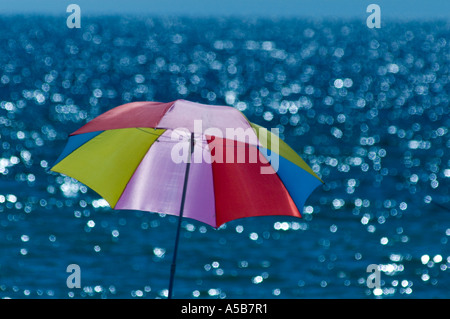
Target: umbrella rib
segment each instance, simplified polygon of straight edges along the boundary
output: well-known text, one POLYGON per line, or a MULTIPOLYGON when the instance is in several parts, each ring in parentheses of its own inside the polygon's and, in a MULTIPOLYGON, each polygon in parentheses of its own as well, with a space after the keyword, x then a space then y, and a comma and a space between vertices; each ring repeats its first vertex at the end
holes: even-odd
MULTIPOLYGON (((135 128, 145 133, 152 135, 157 135, 159 134, 155 134, 147 131, 139 127, 137 127, 135 128)), ((156 130, 156 128, 153 129, 156 130)))
MULTIPOLYGON (((147 134, 154 136, 160 136, 154 141, 160 142, 159 138, 163 137, 162 134, 157 134, 147 131, 142 128, 138 127, 135 127, 135 129, 136 129, 147 134)), ((155 130, 158 128, 152 128, 155 130)), ((170 141, 169 137, 168 140, 169 141, 170 141)), ((165 139, 165 136, 164 137, 165 139)))
MULTIPOLYGON (((48 171, 50 170, 51 172, 54 167, 55 166, 73 153, 84 145, 92 140, 105 131, 95 131, 97 132, 101 132, 96 135, 88 140, 84 142, 76 148, 74 149, 63 158, 60 159, 59 157, 56 159, 53 165, 45 169, 48 171)), ((68 142, 67 144, 66 142, 66 148, 67 146, 68 142)), ((92 133, 94 132, 89 132, 92 133)))
MULTIPOLYGON (((303 211, 303 207, 299 207, 295 202, 294 198, 288 188, 285 184, 283 180, 280 176, 277 171, 275 171, 278 178, 285 189, 293 201, 299 212, 300 216, 302 216, 303 211)), ((264 156, 259 149, 258 147, 258 153, 259 151, 261 156, 262 155, 264 156)), ((270 166, 273 168, 272 165, 273 164, 269 161, 270 166)), ((326 184, 320 179, 319 180, 323 183, 321 184, 326 184)), ((305 170, 304 171, 309 174, 311 174, 305 170)), ((306 197, 306 199, 311 195, 311 194, 306 197)), ((279 155, 280 157, 282 156, 280 155, 279 155)), ((302 167, 301 169, 303 169, 302 167)), ((314 176, 313 174, 312 176, 314 176)), ((271 151, 272 153, 272 150, 271 151)))
MULTIPOLYGON (((212 189, 214 201, 214 226, 215 224, 214 228, 218 229, 217 220, 217 215, 216 198, 215 199, 216 194, 214 184, 214 174, 213 167, 213 163, 211 160, 210 169, 211 167, 211 171, 212 185, 213 185, 212 189)), ((210 148, 208 143, 206 143, 205 148, 205 150, 208 150, 211 155, 212 156, 210 148)), ((202 148, 203 150, 203 147, 202 148)))
MULTIPOLYGON (((272 168, 273 169, 274 169, 276 175, 289 196, 290 196, 296 207, 300 215, 301 216, 302 216, 302 212, 299 211, 304 207, 298 207, 295 203, 295 201, 290 192, 281 178, 272 166, 272 163, 270 162, 268 162, 272 168)), ((261 156, 265 157, 258 148, 259 155, 263 155, 261 156)))
MULTIPOLYGON (((161 133, 158 138, 156 138, 154 142, 151 144, 139 162, 128 180, 119 196, 117 201, 113 208, 115 207, 123 195, 123 194, 128 186, 134 175, 144 159, 147 154, 153 145, 153 143, 158 142, 158 140, 161 136, 164 133, 161 133)), ((139 128, 136 128, 143 132, 153 135, 158 135, 146 131, 139 128)))

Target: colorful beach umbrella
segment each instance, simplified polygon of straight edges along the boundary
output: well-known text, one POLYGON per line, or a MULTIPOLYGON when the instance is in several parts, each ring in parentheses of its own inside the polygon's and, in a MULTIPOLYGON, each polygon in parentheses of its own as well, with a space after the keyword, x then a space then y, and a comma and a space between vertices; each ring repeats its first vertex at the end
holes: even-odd
POLYGON ((249 121, 242 113, 233 107, 201 104, 184 100, 177 100, 169 103, 151 102, 133 102, 116 107, 98 116, 70 135, 67 144, 51 170, 74 178, 91 188, 104 198, 113 209, 123 209, 147 211, 179 216, 168 296, 171 297, 180 226, 182 217, 192 218, 216 228, 229 221, 240 218, 269 215, 286 215, 298 217, 306 200, 316 187, 323 183, 299 155, 274 133, 249 121))

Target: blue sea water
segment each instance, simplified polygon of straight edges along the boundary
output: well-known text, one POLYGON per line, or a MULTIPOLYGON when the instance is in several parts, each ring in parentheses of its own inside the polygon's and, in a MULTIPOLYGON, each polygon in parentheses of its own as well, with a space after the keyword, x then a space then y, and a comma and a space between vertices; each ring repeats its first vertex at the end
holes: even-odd
POLYGON ((177 218, 148 212, 112 211, 100 196, 75 180, 48 170, 61 153, 68 135, 94 117, 111 108, 132 101, 185 99, 207 104, 231 105, 244 112, 250 120, 266 127, 277 127, 285 139, 326 183, 312 194, 304 207, 302 219, 275 217, 250 218, 232 221, 217 230, 193 220, 183 220, 174 290, 175 298, 450 298, 450 275, 449 224, 450 132, 450 21, 384 21, 381 29, 370 29, 360 20, 305 19, 138 17, 83 17, 81 29, 67 29, 65 17, 0 16, 0 298, 164 298, 167 293, 177 218), (81 288, 68 288, 66 267, 77 263, 81 270, 81 288), (377 289, 367 287, 367 266, 378 263, 380 269, 381 287, 377 289))

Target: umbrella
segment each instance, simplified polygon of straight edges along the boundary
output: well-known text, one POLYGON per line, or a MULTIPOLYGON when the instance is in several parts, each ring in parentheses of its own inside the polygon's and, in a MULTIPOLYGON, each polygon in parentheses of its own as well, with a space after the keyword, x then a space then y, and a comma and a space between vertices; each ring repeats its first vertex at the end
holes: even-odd
POLYGON ((301 217, 300 211, 309 195, 323 182, 302 159, 298 154, 273 132, 251 122, 238 110, 230 106, 207 105, 184 100, 177 100, 169 103, 153 102, 133 102, 116 107, 98 116, 71 134, 64 149, 51 170, 74 178, 93 189, 107 201, 111 208, 148 211, 175 215, 179 216, 171 272, 168 297, 171 298, 181 223, 182 217, 192 218, 216 228, 229 221, 240 218, 269 215, 285 215, 301 217))

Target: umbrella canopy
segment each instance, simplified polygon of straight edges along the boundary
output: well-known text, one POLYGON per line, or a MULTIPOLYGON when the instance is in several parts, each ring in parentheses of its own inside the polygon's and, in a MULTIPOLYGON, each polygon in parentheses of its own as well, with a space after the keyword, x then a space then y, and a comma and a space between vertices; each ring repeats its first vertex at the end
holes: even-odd
POLYGON ((300 212, 306 200, 316 187, 323 183, 299 155, 275 134, 255 124, 249 122, 243 114, 236 109, 228 106, 205 105, 184 100, 177 100, 169 103, 151 102, 137 102, 121 105, 100 115, 70 135, 66 147, 51 170, 75 178, 91 188, 103 197, 113 209, 129 209, 180 215, 180 206, 182 216, 195 219, 216 228, 229 221, 240 218, 269 215, 286 215, 301 217, 300 212))

